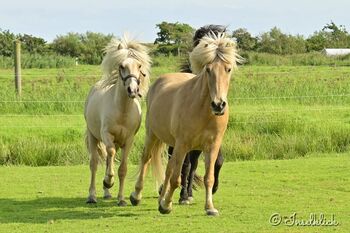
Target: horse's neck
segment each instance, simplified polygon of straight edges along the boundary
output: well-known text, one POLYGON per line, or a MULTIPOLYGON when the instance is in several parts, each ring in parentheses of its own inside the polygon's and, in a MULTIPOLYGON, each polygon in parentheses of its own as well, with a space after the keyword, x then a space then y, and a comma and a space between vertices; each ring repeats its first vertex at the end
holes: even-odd
POLYGON ((129 109, 133 102, 133 99, 129 98, 125 90, 123 83, 120 81, 118 81, 118 82, 113 89, 114 101, 114 102, 116 106, 120 112, 125 113, 129 111, 129 109))

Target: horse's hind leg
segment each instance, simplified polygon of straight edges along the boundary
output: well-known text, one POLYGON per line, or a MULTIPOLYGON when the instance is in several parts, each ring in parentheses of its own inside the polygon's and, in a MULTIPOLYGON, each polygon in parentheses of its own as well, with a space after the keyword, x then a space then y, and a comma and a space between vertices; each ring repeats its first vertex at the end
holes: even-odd
POLYGON ((114 143, 114 136, 107 132, 105 132, 100 136, 102 136, 102 140, 106 147, 107 155, 106 164, 106 168, 105 177, 103 181, 104 190, 105 188, 110 189, 114 184, 114 160, 116 152, 116 149, 114 143))
POLYGON ((222 154, 221 150, 220 148, 218 155, 218 156, 215 163, 214 170, 214 183, 212 193, 215 194, 218 188, 219 182, 219 176, 220 170, 223 164, 224 160, 224 158, 222 154))
POLYGON ((181 189, 179 203, 181 205, 185 205, 190 204, 189 200, 188 199, 188 178, 191 166, 190 161, 190 155, 189 152, 186 156, 182 166, 181 175, 181 189))
MULTIPOLYGON (((188 198, 189 202, 193 202, 193 183, 196 175, 196 171, 198 164, 198 160, 201 153, 201 151, 199 150, 194 150, 189 153, 190 164, 191 164, 189 173, 187 190, 188 194, 188 198)), ((200 179, 199 177, 198 179, 200 179)))
POLYGON ((118 170, 119 184, 118 201, 118 206, 126 206, 127 204, 125 200, 124 199, 124 183, 127 172, 127 163, 128 155, 130 151, 133 141, 134 140, 128 140, 124 147, 122 149, 121 160, 120 165, 118 170))
POLYGON ((144 180, 148 166, 152 157, 152 151, 155 151, 155 147, 160 146, 156 144, 161 144, 159 140, 160 139, 157 139, 153 133, 147 133, 147 135, 145 141, 145 145, 140 162, 140 168, 137 180, 135 186, 135 191, 131 193, 130 198, 131 203, 135 206, 139 204, 141 200, 142 196, 142 192, 144 184, 144 180))
POLYGON ((174 148, 174 152, 171 159, 169 160, 166 171, 166 175, 163 188, 161 194, 159 198, 159 208, 160 213, 165 214, 167 214, 171 212, 172 208, 172 197, 174 192, 176 188, 180 186, 181 182, 181 171, 184 159, 187 151, 183 144, 181 144, 177 142, 174 148))
POLYGON ((96 138, 87 130, 87 144, 90 155, 90 164, 91 180, 89 190, 89 194, 88 198, 86 202, 89 203, 97 203, 96 192, 96 184, 95 186, 96 180, 96 175, 99 157, 97 149, 97 144, 98 142, 96 138))
MULTIPOLYGON (((186 156, 182 166, 181 175, 181 189, 179 203, 181 205, 191 204, 190 203, 188 199, 188 178, 191 166, 190 159, 190 154, 189 152, 186 156)), ((173 153, 174 147, 170 146, 169 145, 168 152, 168 156, 169 160, 170 160, 173 153)))

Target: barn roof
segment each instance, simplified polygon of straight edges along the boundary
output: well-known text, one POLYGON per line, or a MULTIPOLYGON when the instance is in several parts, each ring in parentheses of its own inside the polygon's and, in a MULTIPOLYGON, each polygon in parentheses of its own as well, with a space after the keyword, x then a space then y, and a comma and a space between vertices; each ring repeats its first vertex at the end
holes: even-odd
POLYGON ((326 48, 322 51, 327 55, 330 56, 345 55, 350 54, 350 49, 346 48, 326 48))

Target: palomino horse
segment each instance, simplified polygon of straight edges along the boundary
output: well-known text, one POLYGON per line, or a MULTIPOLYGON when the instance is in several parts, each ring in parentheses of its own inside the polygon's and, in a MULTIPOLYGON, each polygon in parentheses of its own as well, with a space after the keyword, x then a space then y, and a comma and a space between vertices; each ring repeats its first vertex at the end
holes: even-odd
POLYGON ((86 101, 84 114, 87 125, 86 138, 87 145, 90 156, 91 181, 87 203, 97 203, 96 195, 95 180, 99 156, 106 157, 106 170, 103 182, 104 190, 104 198, 112 198, 109 189, 114 185, 114 161, 117 150, 121 147, 121 156, 120 165, 118 171, 119 181, 118 206, 126 206, 123 193, 125 176, 127 172, 127 158, 129 153, 135 136, 141 124, 141 108, 137 97, 147 93, 149 82, 150 59, 146 47, 125 37, 120 40, 112 39, 106 48, 106 54, 102 62, 103 78, 92 87, 86 101))
MULTIPOLYGON (((202 151, 199 150, 194 150, 187 153, 182 167, 181 176, 181 190, 180 195, 179 204, 190 204, 193 200, 193 194, 192 190, 195 184, 202 185, 202 179, 196 173, 198 162, 199 157, 202 151)), ((207 25, 198 29, 195 33, 193 39, 193 47, 196 47, 199 43, 200 39, 209 34, 213 32, 216 36, 217 34, 226 32, 226 27, 221 25, 207 25)), ((213 194, 217 191, 219 183, 219 176, 220 170, 223 164, 224 160, 222 153, 220 148, 217 158, 215 162, 214 171, 214 183, 212 192, 213 194)), ((181 66, 181 72, 193 73, 190 66, 188 58, 181 66)), ((169 146, 168 150, 169 160, 173 152, 173 147, 169 146)))
POLYGON ((162 147, 166 144, 174 146, 173 155, 168 163, 165 175, 164 184, 159 199, 159 212, 165 214, 170 213, 172 209, 172 197, 175 190, 181 183, 180 172, 186 153, 194 149, 203 151, 205 156, 205 171, 204 182, 206 190, 206 199, 205 210, 208 215, 217 215, 218 211, 214 207, 212 199, 212 191, 214 180, 214 166, 228 121, 229 115, 227 96, 232 68, 237 67, 238 56, 235 42, 224 34, 217 35, 213 33, 208 36, 204 36, 190 54, 190 61, 193 72, 197 74, 181 73, 166 74, 157 79, 150 89, 147 100, 146 131, 145 147, 141 160, 139 175, 135 187, 135 191, 131 194, 130 199, 133 205, 137 205, 141 200, 145 174, 149 163, 152 162, 157 180, 163 182, 164 175, 161 166, 161 155, 162 147))

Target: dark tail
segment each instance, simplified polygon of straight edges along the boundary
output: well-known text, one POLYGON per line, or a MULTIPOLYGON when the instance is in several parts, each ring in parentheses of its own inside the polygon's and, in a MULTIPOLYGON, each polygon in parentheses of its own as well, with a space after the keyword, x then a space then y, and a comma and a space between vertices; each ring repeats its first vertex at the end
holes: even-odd
POLYGON ((194 190, 198 190, 198 188, 203 188, 204 186, 204 181, 203 177, 199 175, 196 172, 194 175, 193 183, 194 181, 192 189, 193 188, 194 190))

